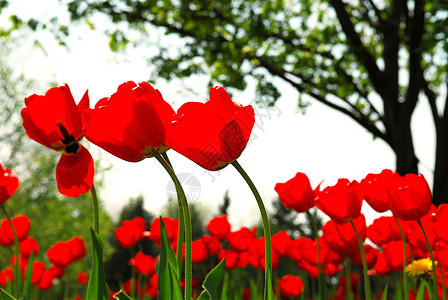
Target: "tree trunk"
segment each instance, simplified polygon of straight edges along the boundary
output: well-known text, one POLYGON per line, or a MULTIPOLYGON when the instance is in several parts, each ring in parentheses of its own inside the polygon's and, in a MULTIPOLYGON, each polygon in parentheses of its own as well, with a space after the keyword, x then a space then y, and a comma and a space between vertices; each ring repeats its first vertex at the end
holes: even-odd
POLYGON ((434 172, 433 193, 433 203, 437 206, 443 203, 448 203, 448 128, 445 126, 444 128, 440 128, 437 133, 436 148, 436 152, 434 172))
MULTIPOLYGON (((412 135, 410 125, 410 119, 409 121, 401 119, 397 119, 391 127, 391 146, 396 156, 396 170, 399 174, 403 176, 410 173, 418 174, 418 160, 415 154, 414 149, 412 135)), ((409 119, 406 116, 405 119, 409 119)))

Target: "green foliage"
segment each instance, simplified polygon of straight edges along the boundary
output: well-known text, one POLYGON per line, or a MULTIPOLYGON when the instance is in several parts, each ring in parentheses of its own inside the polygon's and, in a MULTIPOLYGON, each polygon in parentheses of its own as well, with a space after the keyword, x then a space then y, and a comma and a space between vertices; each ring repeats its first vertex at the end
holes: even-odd
POLYGON ((228 215, 228 209, 230 205, 231 200, 229 195, 229 191, 227 189, 226 191, 223 198, 223 202, 219 205, 218 212, 218 216, 224 215, 228 215))
POLYGON ((88 284, 87 291, 86 299, 90 299, 107 300, 110 298, 109 291, 105 281, 105 277, 103 261, 103 244, 98 234, 91 228, 91 241, 92 239, 94 257, 93 264, 88 284))
POLYGON ((207 299, 216 300, 221 299, 222 294, 223 290, 225 270, 225 258, 219 264, 208 273, 203 283, 204 291, 200 294, 199 300, 207 299))

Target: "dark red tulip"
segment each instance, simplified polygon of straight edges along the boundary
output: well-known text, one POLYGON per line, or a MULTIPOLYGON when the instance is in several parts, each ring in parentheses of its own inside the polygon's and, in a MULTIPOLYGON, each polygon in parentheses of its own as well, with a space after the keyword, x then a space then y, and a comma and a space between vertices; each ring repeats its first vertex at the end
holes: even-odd
POLYGON ((158 257, 153 257, 149 255, 144 254, 143 252, 139 251, 129 262, 129 264, 135 266, 137 274, 141 274, 145 275, 150 276, 154 274, 157 261, 158 257))
POLYGON ((115 93, 108 98, 103 98, 97 102, 94 109, 84 109, 82 115, 84 128, 83 129, 84 134, 88 140, 114 155, 124 160, 131 162, 137 162, 149 157, 153 157, 153 150, 162 153, 168 149, 165 145, 166 132, 165 127, 172 119, 174 112, 170 105, 164 101, 159 91, 155 89, 147 82, 142 82, 138 84, 129 81, 120 85, 115 93))
POLYGON ((80 284, 87 284, 88 281, 90 276, 84 272, 82 271, 78 273, 77 280, 80 284))
POLYGON ((231 231, 231 226, 227 218, 227 215, 223 215, 221 216, 215 217, 210 220, 207 225, 207 228, 211 235, 216 237, 220 240, 222 240, 226 238, 228 233, 231 231))
POLYGON ((390 196, 389 201, 389 206, 394 215, 403 220, 417 220, 424 216, 430 209, 432 199, 431 195, 431 191, 427 182, 423 175, 408 174, 405 176, 397 176, 391 179, 389 185, 388 192, 390 196))
POLYGON ((9 169, 3 169, 2 165, 0 163, 0 204, 4 203, 16 192, 18 188, 20 183, 16 173, 13 171, 9 169))
POLYGON ((357 181, 350 182, 348 179, 342 178, 344 179, 339 179, 336 185, 326 187, 323 191, 317 190, 316 193, 315 203, 318 208, 327 215, 335 222, 339 224, 345 223, 359 216, 361 211, 363 197, 357 181))
POLYGON ((255 120, 254 110, 250 105, 244 107, 237 103, 233 102, 227 92, 222 87, 214 87, 210 89, 210 99, 207 103, 191 102, 183 104, 178 110, 173 122, 168 128, 167 141, 167 145, 171 148, 208 170, 215 171, 221 169, 239 157, 246 146, 250 136, 255 120))
POLYGON ((298 172, 293 178, 284 183, 277 183, 274 189, 278 194, 281 202, 284 206, 294 210, 300 213, 306 211, 310 208, 314 206, 314 192, 311 187, 310 182, 306 174, 298 172))
POLYGON ((384 169, 381 173, 377 174, 369 173, 365 178, 361 180, 360 184, 366 201, 374 210, 380 213, 384 212, 389 210, 389 195, 387 190, 390 180, 394 177, 399 176, 399 174, 388 169, 384 169))
POLYGON ((115 230, 115 236, 117 240, 122 248, 130 248, 134 247, 141 238, 143 233, 146 229, 145 220, 141 217, 136 217, 131 220, 126 220, 122 222, 122 225, 115 230))
POLYGON ((58 164, 56 170, 56 176, 59 192, 64 195, 71 197, 75 197, 80 195, 89 191, 93 184, 94 172, 94 163, 90 154, 79 142, 82 138, 82 128, 81 115, 80 111, 88 107, 89 103, 87 92, 84 95, 77 107, 67 84, 63 86, 51 88, 44 96, 34 94, 26 98, 25 103, 26 107, 22 109, 21 113, 26 134, 32 139, 49 148, 58 151, 64 151, 58 164))
POLYGON ((289 275, 285 275, 280 279, 278 280, 280 291, 281 296, 286 298, 291 297, 298 297, 301 293, 303 288, 303 284, 302 279, 298 276, 289 275))

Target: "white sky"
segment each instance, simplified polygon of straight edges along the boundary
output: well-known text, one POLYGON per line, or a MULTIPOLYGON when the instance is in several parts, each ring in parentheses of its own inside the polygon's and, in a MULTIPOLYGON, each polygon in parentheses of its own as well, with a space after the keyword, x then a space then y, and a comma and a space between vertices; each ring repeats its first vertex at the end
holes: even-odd
MULTIPOLYGON (((278 82, 283 94, 276 108, 268 110, 255 107, 257 117, 251 140, 239 160, 258 188, 268 208, 271 200, 277 197, 274 187, 277 182, 284 182, 293 177, 296 172, 305 172, 309 177, 314 188, 324 178, 324 185, 332 184, 342 177, 359 180, 369 173, 378 172, 385 168, 394 169, 395 159, 391 149, 379 139, 373 140, 372 136, 347 117, 314 101, 304 116, 296 111, 298 95, 295 90, 283 83, 278 82)), ((12 60, 23 68, 25 74, 44 83, 52 81, 60 85, 68 83, 77 102, 85 90, 89 89, 91 105, 101 98, 111 95, 121 83, 130 80, 137 82, 147 80, 150 72, 147 62, 148 49, 131 49, 126 55, 112 53, 108 47, 108 41, 101 32, 85 31, 76 31, 76 35, 69 40, 70 51, 57 46, 55 42, 44 43, 46 56, 41 50, 29 47, 29 41, 23 41, 24 47, 17 47, 12 60)), ((147 159, 138 163, 129 163, 116 158, 104 151, 100 151, 93 145, 92 155, 96 158, 100 156, 112 164, 112 170, 105 174, 105 186, 99 191, 101 201, 111 215, 116 215, 130 198, 142 194, 145 199, 145 207, 157 215, 167 199, 168 176, 155 159, 147 159)), ((177 173, 190 173, 199 180, 201 188, 199 198, 194 200, 204 205, 211 215, 216 213, 225 191, 229 189, 231 199, 230 220, 233 226, 251 226, 260 218, 254 198, 249 189, 233 167, 229 166, 218 172, 206 171, 173 151, 168 151, 177 173)), ((432 163, 434 156, 434 132, 427 103, 421 100, 412 120, 417 155, 422 163, 421 171, 432 185, 432 163)), ((205 101, 209 95, 203 79, 195 78, 184 82, 176 81, 168 83, 160 80, 155 86, 176 109, 185 101, 205 101), (186 86, 195 88, 195 93, 185 90, 186 86)), ((56 3, 52 0, 43 1, 19 0, 10 8, 35 17, 40 13, 49 14, 43 3, 56 3)), ((246 93, 234 92, 233 101, 248 105, 255 98, 250 87, 246 93)), ((376 216, 364 203, 364 210, 369 221, 376 216)), ((44 94, 45 89, 28 93, 44 94)), ((0 25, 5 21, 0 15, 0 25)))

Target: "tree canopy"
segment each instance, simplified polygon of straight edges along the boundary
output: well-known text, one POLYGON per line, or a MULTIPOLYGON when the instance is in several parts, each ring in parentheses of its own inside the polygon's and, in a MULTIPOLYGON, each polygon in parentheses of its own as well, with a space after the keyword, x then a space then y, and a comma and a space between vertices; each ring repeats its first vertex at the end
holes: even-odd
MULTIPOLYGON (((385 141, 396 154, 396 169, 401 174, 418 172, 418 160, 416 156, 410 124, 417 103, 423 96, 430 106, 437 137, 436 158, 434 165, 434 203, 441 203, 448 190, 448 111, 445 94, 447 62, 448 4, 442 0, 367 0, 345 1, 341 0, 249 1, 230 0, 220 1, 201 0, 193 1, 144 0, 104 1, 71 0, 66 5, 72 21, 83 20, 95 28, 95 17, 99 15, 107 16, 112 24, 107 30, 112 50, 123 50, 126 46, 147 43, 155 30, 160 29, 164 34, 180 37, 182 42, 176 47, 160 45, 158 53, 147 58, 156 71, 152 78, 188 77, 195 74, 207 74, 211 85, 218 84, 245 90, 248 78, 256 79, 258 100, 263 104, 274 105, 282 92, 275 84, 275 77, 288 83, 299 92, 298 107, 304 107, 307 103, 302 96, 322 103, 348 116, 373 135, 385 141)), ((22 21, 15 17, 16 23, 28 23, 35 29, 45 29, 47 25, 35 20, 22 21)), ((59 34, 68 35, 74 23, 59 23, 59 34)))

